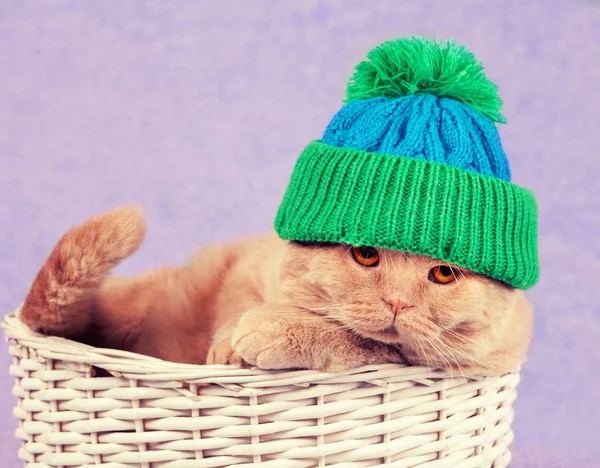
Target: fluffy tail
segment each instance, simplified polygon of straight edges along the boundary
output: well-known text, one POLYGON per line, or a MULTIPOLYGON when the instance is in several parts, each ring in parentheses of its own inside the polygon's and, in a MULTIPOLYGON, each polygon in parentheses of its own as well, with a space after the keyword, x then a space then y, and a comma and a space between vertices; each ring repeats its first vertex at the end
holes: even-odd
POLYGON ((20 319, 34 330, 42 333, 66 337, 75 337, 84 332, 89 324, 93 311, 91 306, 95 292, 113 267, 136 251, 141 244, 145 234, 145 223, 143 211, 140 207, 131 207, 127 206, 118 208, 88 220, 70 229, 57 244, 37 275, 21 310, 20 319))

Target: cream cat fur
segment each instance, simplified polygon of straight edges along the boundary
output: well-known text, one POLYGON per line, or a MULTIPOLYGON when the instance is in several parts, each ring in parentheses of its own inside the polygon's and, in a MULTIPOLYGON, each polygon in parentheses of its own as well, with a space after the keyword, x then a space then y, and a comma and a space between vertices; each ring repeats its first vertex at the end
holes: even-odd
POLYGON ((123 206, 74 227, 61 239, 38 274, 21 311, 21 319, 35 331, 77 339, 94 345, 128 350, 176 362, 204 364, 239 364, 243 362, 267 369, 298 368, 337 371, 367 364, 394 362, 425 365, 455 372, 497 374, 517 369, 525 357, 532 328, 532 313, 521 291, 461 268, 459 277, 450 284, 436 284, 429 279, 432 268, 444 263, 428 257, 381 249, 377 267, 367 267, 357 263, 348 245, 308 246, 283 241, 273 234, 224 245, 213 245, 199 252, 187 266, 166 267, 132 278, 109 277, 109 270, 136 250, 144 239, 145 225, 141 209, 123 206))

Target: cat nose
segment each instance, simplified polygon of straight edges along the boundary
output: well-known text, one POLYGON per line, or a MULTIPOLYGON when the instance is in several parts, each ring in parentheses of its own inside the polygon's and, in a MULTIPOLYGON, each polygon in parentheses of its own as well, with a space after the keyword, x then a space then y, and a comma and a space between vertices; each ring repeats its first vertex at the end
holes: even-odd
POLYGON ((413 305, 411 305, 406 302, 399 299, 384 299, 384 300, 390 308, 392 312, 396 315, 400 312, 409 309, 416 307, 413 305))

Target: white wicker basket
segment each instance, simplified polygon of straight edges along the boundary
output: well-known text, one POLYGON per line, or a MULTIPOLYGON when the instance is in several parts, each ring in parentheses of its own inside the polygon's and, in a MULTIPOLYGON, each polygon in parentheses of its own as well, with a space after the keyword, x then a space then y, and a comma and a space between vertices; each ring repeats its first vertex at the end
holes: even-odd
POLYGON ((373 366, 332 375, 310 371, 274 372, 218 366, 179 365, 127 352, 93 348, 71 341, 34 334, 12 314, 2 322, 15 360, 10 372, 16 379, 14 394, 18 401, 13 415, 20 421, 16 434, 22 443, 19 455, 27 468, 90 466, 112 468, 271 467, 275 468, 326 467, 350 468, 372 466, 446 468, 506 467, 510 460, 511 426, 518 374, 472 379, 449 375, 419 367, 373 366))

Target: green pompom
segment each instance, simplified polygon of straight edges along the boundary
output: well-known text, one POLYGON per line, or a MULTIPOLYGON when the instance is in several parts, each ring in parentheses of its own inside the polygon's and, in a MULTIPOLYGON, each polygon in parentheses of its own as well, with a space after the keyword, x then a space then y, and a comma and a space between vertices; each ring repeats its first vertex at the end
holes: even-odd
POLYGON ((503 124, 506 120, 501 113, 502 102, 496 85, 486 77, 482 65, 467 48, 452 41, 431 41, 418 37, 388 40, 367 53, 367 60, 358 64, 346 90, 346 102, 377 97, 395 98, 404 96, 428 93, 440 97, 445 97, 459 100, 494 121, 503 124))

